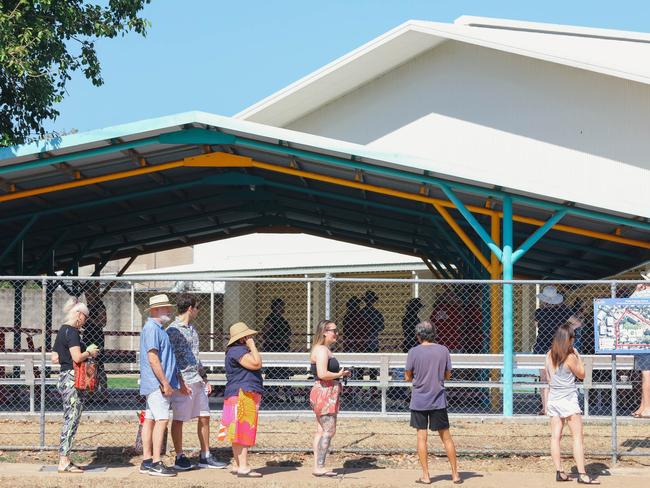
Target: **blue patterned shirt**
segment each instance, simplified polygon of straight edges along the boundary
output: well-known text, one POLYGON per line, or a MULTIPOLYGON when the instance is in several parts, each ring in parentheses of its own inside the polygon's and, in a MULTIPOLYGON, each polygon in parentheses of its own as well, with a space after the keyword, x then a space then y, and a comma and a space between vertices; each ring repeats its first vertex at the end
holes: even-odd
POLYGON ((199 337, 197 332, 192 324, 185 324, 178 316, 167 329, 167 331, 176 360, 177 366, 186 384, 191 384, 205 381, 207 377, 205 370, 199 359, 199 337))

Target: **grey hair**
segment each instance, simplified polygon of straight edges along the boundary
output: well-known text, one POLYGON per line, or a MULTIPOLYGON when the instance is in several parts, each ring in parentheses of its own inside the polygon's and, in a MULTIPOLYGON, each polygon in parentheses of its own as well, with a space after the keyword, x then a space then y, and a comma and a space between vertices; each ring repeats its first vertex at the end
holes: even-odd
POLYGON ((74 325, 77 319, 77 313, 80 312, 88 316, 89 312, 87 307, 85 303, 81 302, 77 297, 71 297, 64 306, 63 311, 65 315, 65 323, 69 325, 74 325))
POLYGON ((433 324, 430 320, 425 320, 416 325, 415 330, 416 335, 420 340, 428 342, 434 342, 435 338, 435 332, 433 324))

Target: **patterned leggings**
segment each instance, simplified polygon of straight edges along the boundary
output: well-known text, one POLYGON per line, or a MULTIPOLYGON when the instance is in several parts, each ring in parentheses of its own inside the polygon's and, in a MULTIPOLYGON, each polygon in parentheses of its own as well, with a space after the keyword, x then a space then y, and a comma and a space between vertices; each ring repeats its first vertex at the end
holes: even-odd
POLYGON ((63 400, 63 423, 60 438, 60 445, 59 452, 60 456, 68 456, 80 421, 83 409, 84 393, 77 390, 74 385, 74 371, 70 370, 60 373, 57 388, 63 400))

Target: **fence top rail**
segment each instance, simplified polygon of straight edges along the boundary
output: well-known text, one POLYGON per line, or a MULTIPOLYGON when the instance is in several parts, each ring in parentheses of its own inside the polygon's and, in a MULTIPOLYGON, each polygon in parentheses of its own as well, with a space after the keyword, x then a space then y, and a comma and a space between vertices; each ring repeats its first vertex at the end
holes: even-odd
POLYGON ((124 277, 106 276, 100 277, 82 276, 0 276, 0 281, 38 281, 42 282, 55 281, 90 281, 135 283, 156 281, 161 282, 191 281, 198 282, 272 282, 301 283, 320 282, 375 283, 461 284, 491 284, 495 285, 510 284, 566 284, 585 285, 589 284, 602 285, 614 284, 631 285, 646 283, 645 280, 527 280, 487 280, 465 279, 437 279, 405 278, 343 278, 331 276, 293 277, 221 277, 216 273, 208 273, 192 275, 181 274, 143 274, 135 276, 124 277))
MULTIPOLYGON (((345 366, 367 366, 381 367, 384 363, 391 367, 403 367, 407 356, 403 353, 337 353, 337 359, 345 366)), ((459 369, 503 369, 503 354, 451 354, 453 368, 459 369)), ((268 353, 261 352, 264 366, 284 366, 307 367, 310 361, 308 353, 268 353)), ((35 366, 42 364, 42 356, 41 352, 27 353, 18 353, 6 352, 0 354, 0 366, 11 366, 24 364, 26 360, 32 361, 35 366)), ((545 356, 532 354, 521 353, 515 355, 514 362, 515 368, 524 369, 540 369, 544 367, 545 356)), ((611 369, 612 361, 612 355, 584 355, 583 360, 590 363, 592 368, 598 370, 611 369)), ((201 362, 206 366, 223 366, 226 352, 204 352, 199 354, 201 362)), ((634 357, 630 355, 617 355, 617 369, 629 369, 633 367, 634 357)), ((52 367, 49 352, 46 361, 46 366, 52 367)), ((134 363, 119 363, 122 364, 138 364, 139 352, 134 363)), ((114 364, 111 360, 106 364, 114 364)))

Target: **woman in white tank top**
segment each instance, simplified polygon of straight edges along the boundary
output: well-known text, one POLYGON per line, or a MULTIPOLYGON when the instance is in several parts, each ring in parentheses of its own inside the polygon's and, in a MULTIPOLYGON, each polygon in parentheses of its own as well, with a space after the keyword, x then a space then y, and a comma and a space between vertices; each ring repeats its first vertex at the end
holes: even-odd
POLYGON ((560 450, 560 442, 564 425, 568 423, 573 439, 573 455, 578 471, 577 483, 590 484, 601 484, 585 472, 583 429, 581 411, 578 401, 577 388, 575 382, 576 378, 583 380, 585 375, 584 365, 578 353, 573 346, 575 335, 573 328, 567 323, 558 328, 554 336, 551 349, 546 356, 546 369, 549 380, 549 394, 547 408, 547 413, 551 418, 551 456, 556 468, 556 481, 570 481, 569 476, 563 471, 560 450))

